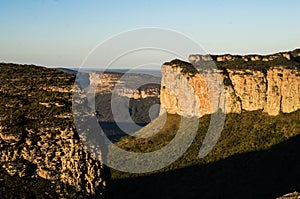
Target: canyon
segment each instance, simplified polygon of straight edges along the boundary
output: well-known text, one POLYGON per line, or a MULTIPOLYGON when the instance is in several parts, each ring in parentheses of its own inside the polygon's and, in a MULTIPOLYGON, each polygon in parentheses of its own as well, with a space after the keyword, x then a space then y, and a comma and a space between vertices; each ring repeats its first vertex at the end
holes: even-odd
POLYGON ((151 102, 156 102, 160 101, 161 107, 161 115, 165 112, 190 117, 194 116, 198 117, 215 112, 220 108, 225 113, 240 113, 243 111, 249 111, 262 110, 266 113, 273 116, 283 113, 289 113, 300 109, 300 78, 299 69, 295 66, 299 65, 300 57, 300 51, 297 49, 289 52, 283 52, 270 55, 232 55, 228 54, 222 55, 189 55, 189 61, 190 63, 178 60, 173 60, 162 65, 161 72, 162 77, 157 77, 150 75, 135 73, 121 73, 107 72, 103 73, 93 72, 89 73, 90 90, 95 91, 96 94, 104 95, 114 93, 121 97, 139 100, 153 99, 151 102), (211 91, 218 91, 218 93, 211 91))
MULTIPOLYGON (((109 192, 110 172, 106 166, 89 152, 80 139, 76 130, 72 116, 72 94, 75 76, 56 70, 31 65, 1 64, 1 77, 0 81, 1 87, 0 130, 0 161, 1 169, 0 184, 3 190, 7 188, 6 194, 14 192, 29 183, 31 187, 29 192, 24 188, 20 194, 31 196, 40 191, 37 196, 61 197, 92 198, 106 198, 109 192), (13 183, 17 179, 18 183, 13 183)), ((110 96, 114 93, 121 97, 129 98, 133 103, 129 107, 137 119, 133 121, 151 122, 148 111, 153 103, 160 103, 161 107, 160 113, 176 114, 186 117, 202 117, 220 110, 225 113, 240 113, 261 110, 264 114, 272 116, 294 112, 300 109, 300 91, 299 50, 266 56, 254 55, 241 56, 231 55, 191 55, 189 59, 190 63, 179 60, 174 60, 163 64, 161 71, 163 76, 159 77, 143 74, 106 73, 100 74, 96 72, 89 73, 89 83, 87 91, 94 91, 100 100, 96 102, 97 107, 103 107, 108 110, 110 106, 110 96), (148 118, 139 121, 146 114, 148 118), (136 114, 141 110, 145 111, 141 114, 136 114), (138 108, 138 104, 145 104, 138 108)), ((111 121, 113 117, 103 117, 103 121, 111 121)), ((153 132, 146 126, 143 131, 153 132)), ((102 113, 110 114, 110 110, 102 113)))

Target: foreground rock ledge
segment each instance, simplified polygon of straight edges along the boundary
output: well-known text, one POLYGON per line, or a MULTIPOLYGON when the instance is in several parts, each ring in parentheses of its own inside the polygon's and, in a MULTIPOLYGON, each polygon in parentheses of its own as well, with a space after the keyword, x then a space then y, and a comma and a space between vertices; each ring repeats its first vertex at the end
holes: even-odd
POLYGON ((284 196, 276 198, 279 199, 299 199, 300 198, 300 194, 297 192, 292 192, 294 193, 289 193, 284 195, 284 196))
POLYGON ((109 172, 102 163, 92 157, 80 141, 74 138, 74 131, 71 129, 46 129, 35 132, 33 130, 27 129, 26 138, 21 139, 17 142, 13 136, 10 136, 11 139, 0 139, 1 149, 0 161, 3 168, 12 176, 17 176, 21 178, 34 178, 39 177, 51 181, 55 184, 56 193, 62 197, 73 194, 64 189, 65 185, 74 187, 77 192, 74 196, 78 197, 82 194, 86 196, 92 196, 96 198, 105 198, 106 192, 106 188, 109 178, 109 172))
POLYGON ((110 172, 101 162, 93 157, 82 143, 74 127, 74 123, 71 112, 71 96, 74 83, 74 76, 58 70, 30 65, 6 64, 0 62, 0 98, 1 102, 0 111, 0 198, 106 198, 110 172))

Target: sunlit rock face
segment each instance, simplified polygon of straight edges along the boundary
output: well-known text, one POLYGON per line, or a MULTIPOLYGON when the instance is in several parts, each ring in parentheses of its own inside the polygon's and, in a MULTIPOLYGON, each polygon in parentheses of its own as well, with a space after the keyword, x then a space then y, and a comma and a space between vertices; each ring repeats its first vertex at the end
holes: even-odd
MULTIPOLYGON (((229 88, 223 93, 223 79, 222 75, 219 70, 211 71, 202 71, 201 74, 193 70, 189 71, 190 70, 185 71, 184 67, 192 67, 185 64, 185 66, 181 66, 179 60, 179 64, 164 64, 162 67, 162 72, 161 93, 160 98, 162 107, 161 112, 165 111, 171 114, 177 114, 188 117, 198 117, 215 112, 221 107, 226 113, 226 110, 223 103, 225 103, 225 98, 230 98, 229 101, 236 101, 235 97, 228 94, 234 91, 229 88)), ((237 109, 238 105, 232 107, 233 111, 240 111, 234 109, 237 109)))
POLYGON ((103 73, 91 72, 89 75, 90 89, 96 92, 96 94, 107 94, 114 93, 120 96, 136 99, 144 99, 150 97, 159 97, 159 86, 157 85, 160 81, 160 77, 156 77, 152 75, 143 74, 135 73, 125 73, 107 72, 103 73), (147 82, 152 82, 148 85, 147 82))
POLYGON ((300 89, 300 76, 299 71, 286 69, 283 67, 276 67, 268 70, 267 79, 268 84, 267 95, 267 101, 265 106, 264 111, 272 115, 278 115, 281 111, 284 113, 289 113, 298 110, 300 107, 300 95, 299 97, 300 89))
MULTIPOLYGON (((243 71, 241 70, 228 70, 229 75, 229 79, 231 80, 233 88, 234 88, 235 92, 234 94, 240 98, 241 105, 241 109, 248 111, 252 111, 256 110, 263 109, 265 105, 266 93, 267 87, 265 75, 260 71, 255 71, 247 70, 243 71)), ((229 108, 233 104, 228 104, 229 108)))
MULTIPOLYGON (((208 61, 217 60, 218 57, 210 58, 193 55, 190 60, 194 65, 178 60, 176 60, 166 63, 162 66, 162 74, 161 93, 160 98, 162 107, 160 112, 167 112, 171 114, 177 114, 189 117, 199 117, 216 112, 219 108, 226 113, 239 113, 243 111, 249 111, 262 110, 266 113, 273 116, 277 115, 281 112, 285 113, 289 113, 300 109, 300 73, 298 69, 284 66, 272 66, 263 70, 251 69, 242 69, 237 67, 237 69, 222 67, 222 69, 211 69, 198 67, 196 63, 202 61, 208 61)), ((261 61, 265 57, 259 56, 252 56, 237 58, 233 56, 219 56, 219 61, 231 61, 237 59, 252 59, 252 62, 261 61)), ((284 59, 290 60, 292 55, 288 53, 281 53, 284 59)), ((274 59, 271 55, 267 59, 274 59)))

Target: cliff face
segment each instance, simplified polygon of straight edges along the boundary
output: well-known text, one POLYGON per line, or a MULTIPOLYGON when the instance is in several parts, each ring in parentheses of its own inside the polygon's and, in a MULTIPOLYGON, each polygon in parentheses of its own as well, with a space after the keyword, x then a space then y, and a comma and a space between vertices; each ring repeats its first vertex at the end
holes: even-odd
MULTIPOLYGON (((111 107, 112 97, 117 97, 119 101, 121 98, 123 102, 127 102, 130 104, 128 106, 131 118, 137 123, 148 123, 152 120, 149 116, 149 110, 153 104, 159 104, 160 84, 161 78, 156 74, 152 71, 147 74, 141 72, 141 73, 106 72, 102 73, 92 72, 89 75, 89 80, 90 84, 89 87, 88 92, 93 93, 95 92, 95 108, 99 114, 97 119, 102 122, 114 122, 115 116, 113 115, 111 107)), ((154 117, 158 116, 158 111, 154 112, 154 117)), ((112 131, 112 129, 107 129, 107 131, 112 131)), ((116 132, 119 130, 115 130, 115 134, 116 132)))
MULTIPOLYGON (((175 65, 163 65, 162 70, 161 95, 160 94, 161 107, 167 112, 171 114, 177 114, 189 117, 195 116, 200 117, 206 114, 209 114, 216 111, 216 107, 208 100, 206 100, 210 98, 210 90, 214 88, 208 87, 207 83, 203 77, 199 74, 191 75, 182 73, 182 68, 175 65)), ((215 77, 209 72, 205 74, 213 80, 211 81, 215 81, 217 86, 222 86, 217 83, 217 77, 215 77)))
POLYGON ((74 196, 79 197, 81 192, 88 196, 89 194, 100 198, 104 198, 105 189, 109 173, 99 161, 94 159, 79 140, 75 138, 73 129, 52 129, 48 128, 35 131, 32 129, 26 129, 26 132, 22 136, 14 135, 7 135, 2 131, 0 134, 0 147, 2 148, 0 158, 0 162, 3 168, 12 176, 17 176, 21 178, 31 178, 33 179, 37 177, 47 180, 52 181, 55 186, 51 189, 55 190, 56 194, 61 197, 74 196), (79 193, 71 193, 66 190, 66 187, 72 187, 79 193))
POLYGON ((92 72, 91 71, 89 81, 90 79, 90 84, 91 88, 95 90, 97 94, 109 94, 113 92, 120 96, 136 99, 142 99, 150 97, 159 97, 159 88, 158 84, 160 83, 160 78, 149 75, 144 74, 132 73, 126 73, 106 72, 102 73, 92 72), (146 86, 139 87, 138 85, 143 85, 148 82, 153 83, 146 86))
POLYGON ((72 100, 72 90, 74 82, 74 76, 66 74, 57 70, 29 65, 0 64, 0 167, 0 197, 17 198, 104 198, 106 194, 107 186, 110 176, 109 172, 102 163, 91 155, 80 140, 74 128, 74 122, 72 116, 71 106, 72 100))
MULTIPOLYGON (((210 114, 217 111, 216 104, 225 102, 224 108, 220 106, 225 113, 239 113, 243 111, 247 111, 262 110, 268 114, 273 116, 277 115, 281 112, 285 113, 289 113, 300 109, 300 73, 298 69, 284 66, 273 66, 262 70, 252 69, 236 69, 221 67, 222 69, 211 70, 195 66, 198 71, 193 71, 193 66, 185 62, 181 62, 177 60, 167 63, 162 66, 161 106, 167 112, 173 114, 177 114, 185 116, 193 116, 200 117, 206 114, 210 114), (217 94, 213 100, 217 103, 211 103, 211 95, 213 90, 220 90, 224 92, 221 95, 217 94), (207 84, 207 80, 215 82, 207 84), (224 82, 224 87, 219 83, 224 82), (211 88, 213 86, 218 88, 211 88)), ((197 60, 213 61, 205 56, 197 60)), ((195 57, 190 61, 196 62, 195 57)), ((229 59, 231 60, 235 58, 231 56, 229 59)), ((285 59, 291 59, 290 57, 285 59)))

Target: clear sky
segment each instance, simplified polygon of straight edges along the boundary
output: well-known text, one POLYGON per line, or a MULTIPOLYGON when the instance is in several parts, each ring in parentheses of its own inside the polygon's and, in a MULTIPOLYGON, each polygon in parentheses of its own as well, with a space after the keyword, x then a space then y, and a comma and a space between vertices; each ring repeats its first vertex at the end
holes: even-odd
POLYGON ((146 27, 158 27, 176 30, 188 36, 197 42, 209 53, 218 54, 222 53, 245 54, 253 53, 266 54, 280 51, 291 50, 300 46, 300 28, 299 24, 300 14, 299 10, 300 4, 299 0, 244 1, 240 0, 233 1, 229 0, 212 1, 188 0, 110 0, 104 1, 96 0, 1 0, 0 25, 0 62, 32 63, 56 67, 74 67, 79 66, 87 55, 97 44, 114 35, 130 29, 146 27))

